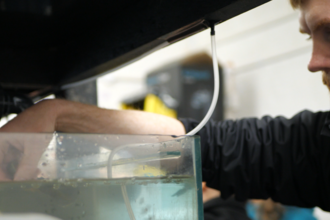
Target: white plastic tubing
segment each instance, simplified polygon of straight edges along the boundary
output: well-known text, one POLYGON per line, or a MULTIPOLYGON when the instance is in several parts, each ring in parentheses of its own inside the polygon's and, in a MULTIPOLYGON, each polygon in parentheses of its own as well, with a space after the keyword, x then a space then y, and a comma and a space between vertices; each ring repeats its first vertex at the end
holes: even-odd
POLYGON ((212 115, 216 106, 217 103, 220 86, 219 69, 217 59, 216 50, 215 35, 211 35, 211 39, 212 55, 213 64, 214 80, 214 92, 212 101, 209 109, 207 113, 201 122, 192 130, 188 133, 186 134, 189 135, 194 135, 203 128, 203 127, 208 121, 212 115))

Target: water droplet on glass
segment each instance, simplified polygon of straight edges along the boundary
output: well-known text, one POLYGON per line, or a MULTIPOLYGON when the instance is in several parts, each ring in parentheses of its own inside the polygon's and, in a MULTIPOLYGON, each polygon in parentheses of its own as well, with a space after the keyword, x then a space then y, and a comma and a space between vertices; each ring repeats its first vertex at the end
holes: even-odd
POLYGON ((71 182, 71 184, 70 185, 75 188, 77 187, 77 182, 71 182))
POLYGON ((119 136, 116 136, 117 141, 119 138, 119 136))
POLYGON ((84 165, 80 164, 77 166, 81 168, 81 167, 84 165))
POLYGON ((107 185, 111 184, 110 181, 105 181, 103 182, 106 186, 107 185))
POLYGON ((47 164, 48 163, 44 162, 43 161, 42 166, 47 166, 47 164))
POLYGON ((54 183, 53 185, 53 189, 58 190, 60 188, 60 184, 58 183, 54 183))
POLYGON ((60 148, 60 151, 63 152, 66 150, 64 148, 60 148))
POLYGON ((32 183, 31 186, 32 188, 37 189, 41 186, 40 185, 39 183, 32 183))
POLYGON ((69 186, 70 185, 70 181, 65 181, 62 183, 66 186, 69 186))

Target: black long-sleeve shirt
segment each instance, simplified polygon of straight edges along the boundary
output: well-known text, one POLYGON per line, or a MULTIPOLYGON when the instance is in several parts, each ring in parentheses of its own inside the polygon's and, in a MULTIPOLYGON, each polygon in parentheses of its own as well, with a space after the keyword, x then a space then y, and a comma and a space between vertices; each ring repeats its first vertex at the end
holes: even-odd
MULTIPOLYGON (((208 186, 220 190, 224 199, 234 194, 237 200, 244 201, 250 198, 258 198, 265 199, 270 197, 275 201, 288 205, 307 207, 317 206, 330 212, 330 112, 323 112, 313 113, 306 110, 289 119, 279 117, 273 118, 266 116, 261 119, 249 118, 238 120, 225 120, 220 122, 210 121, 198 134, 201 138, 203 181, 206 181, 208 186)), ((180 119, 188 132, 199 123, 191 119, 180 119)))
POLYGON ((245 207, 245 202, 240 202, 236 201, 232 198, 230 198, 226 200, 224 200, 220 198, 215 198, 211 200, 210 200, 205 203, 204 204, 204 220, 250 220, 250 219, 247 214, 245 207))

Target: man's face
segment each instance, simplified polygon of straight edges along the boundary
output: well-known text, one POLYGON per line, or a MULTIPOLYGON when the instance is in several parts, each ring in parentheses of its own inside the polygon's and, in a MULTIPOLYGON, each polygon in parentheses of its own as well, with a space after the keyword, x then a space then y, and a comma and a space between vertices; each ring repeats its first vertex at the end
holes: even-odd
POLYGON ((312 72, 323 71, 323 82, 327 85, 330 91, 330 0, 305 0, 301 8, 300 27, 300 32, 308 34, 313 42, 313 48, 312 57, 308 65, 308 69, 312 72))

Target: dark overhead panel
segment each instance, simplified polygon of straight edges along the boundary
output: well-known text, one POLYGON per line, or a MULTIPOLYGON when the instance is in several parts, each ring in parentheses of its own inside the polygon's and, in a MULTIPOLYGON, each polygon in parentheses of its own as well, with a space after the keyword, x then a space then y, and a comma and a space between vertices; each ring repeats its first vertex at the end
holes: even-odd
POLYGON ((105 71, 117 69, 155 50, 163 47, 201 31, 207 28, 207 21, 212 20, 219 23, 260 5, 269 0, 122 0, 118 1, 106 0, 0 0, 0 70, 1 74, 0 83, 3 88, 22 92, 32 97, 58 90, 74 84, 97 76, 105 71))

